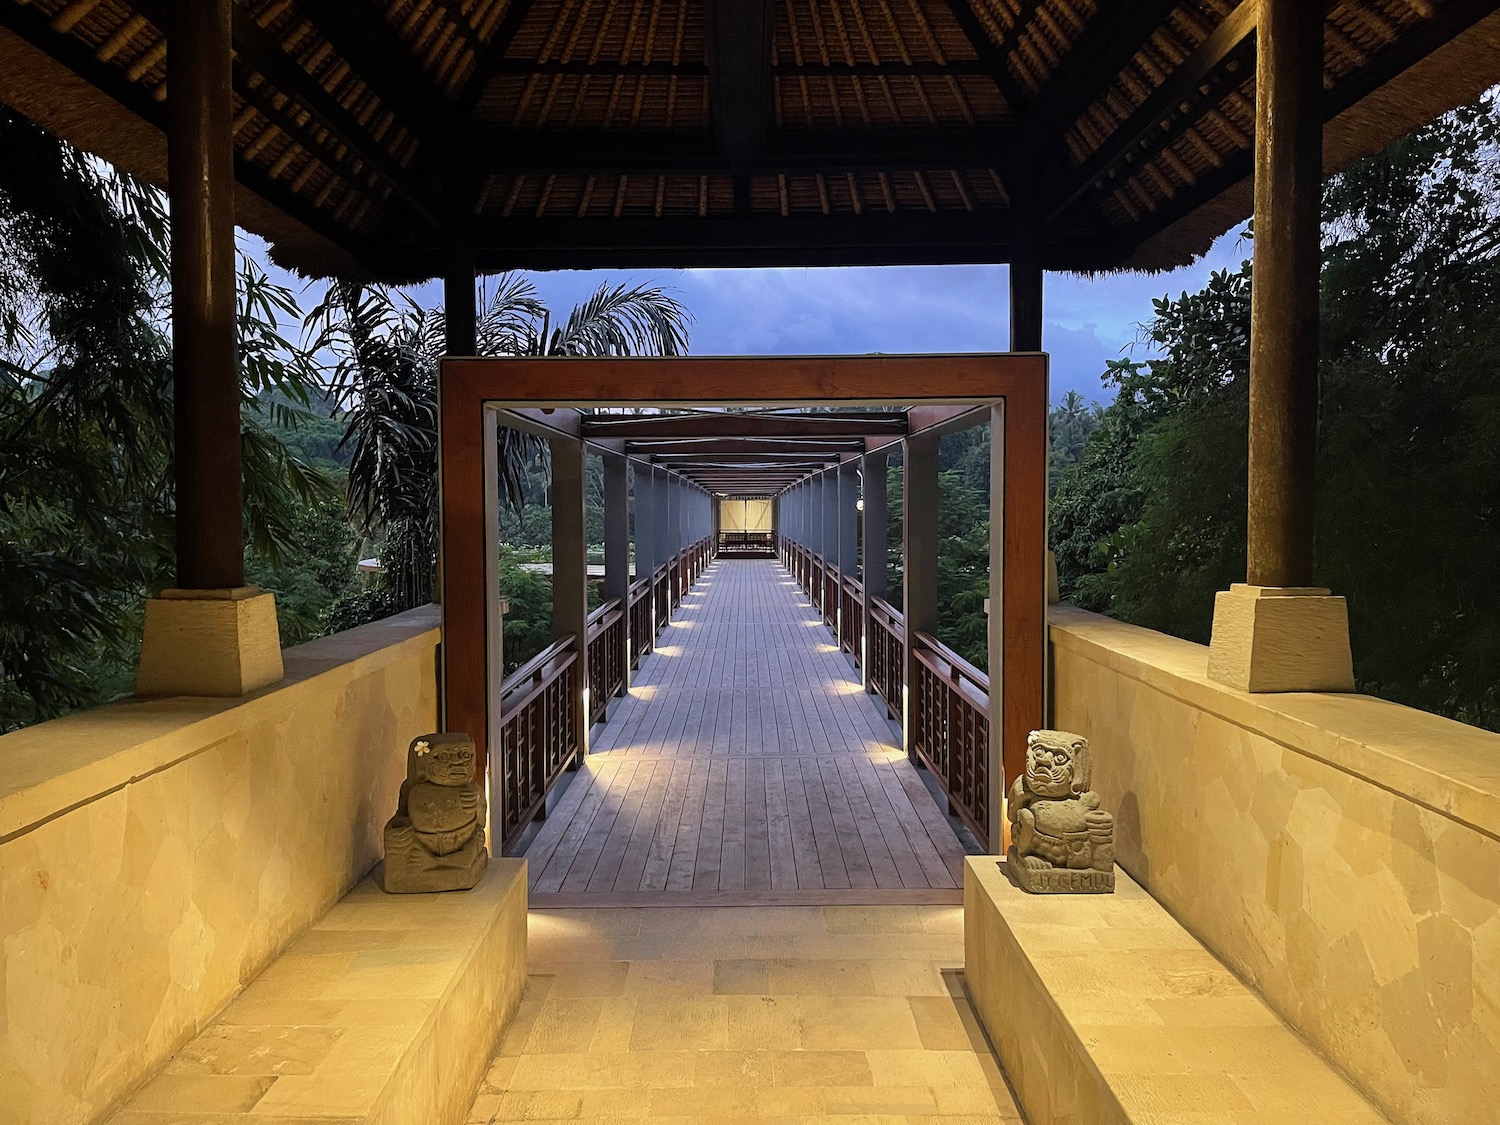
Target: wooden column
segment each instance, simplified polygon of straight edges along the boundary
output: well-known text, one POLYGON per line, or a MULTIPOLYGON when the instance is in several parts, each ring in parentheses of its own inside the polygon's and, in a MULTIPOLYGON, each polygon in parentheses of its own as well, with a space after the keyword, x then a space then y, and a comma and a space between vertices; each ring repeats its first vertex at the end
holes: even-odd
MULTIPOLYGON (((1025 486, 1027 481, 1008 479, 1007 468, 1015 451, 1009 449, 1005 401, 990 408, 989 577, 987 648, 989 744, 987 750, 987 781, 988 836, 990 851, 1001 854, 1008 845, 1008 822, 1004 813, 1007 781, 1024 770, 1024 736, 1007 727, 1007 709, 1029 713, 1040 726, 1045 708, 1045 667, 1034 670, 1043 690, 1033 693, 1023 684, 1007 683, 1005 652, 1007 627, 1027 626, 1021 614, 1014 613, 1015 588, 1026 581, 1019 573, 1008 593, 1006 580, 1007 558, 1018 545, 1006 543, 1007 521, 1025 513, 1006 511, 1006 496, 1018 485, 1025 486), (1033 711, 1032 701, 1043 705, 1033 711)), ((1042 653, 1047 653, 1045 616, 1039 613, 1033 627, 1039 626, 1042 653)), ((1038 494, 1045 495, 1045 469, 1039 482, 1031 484, 1038 494)), ((1025 429, 1018 427, 1017 445, 1025 441, 1025 429)), ((1018 420, 1024 417, 1024 408, 1017 410, 1018 420)), ((1045 436, 1045 420, 1039 426, 1045 436)), ((1027 607, 1039 611, 1040 605, 1027 607)))
POLYGON ((1028 181, 1023 182, 1018 178, 1012 193, 1013 236, 1009 274, 1010 309, 1010 350, 1014 352, 1034 352, 1042 350, 1043 300, 1044 276, 1041 241, 1041 208, 1038 204, 1035 190, 1028 181))
POLYGON ((579 758, 587 756, 589 719, 583 703, 587 682, 587 571, 584 451, 582 443, 573 437, 548 438, 551 455, 552 491, 552 568, 553 634, 556 640, 571 634, 577 637, 577 654, 575 705, 579 714, 579 758))
POLYGON ((1345 599, 1313 585, 1314 479, 1317 434, 1324 5, 1292 0, 1262 0, 1258 13, 1255 169, 1255 221, 1249 398, 1249 490, 1247 532, 1247 581, 1217 595, 1208 666, 1209 678, 1246 692, 1353 691, 1354 682, 1345 599))
POLYGON ((460 244, 455 243, 447 248, 443 278, 446 354, 454 356, 473 356, 478 354, 477 337, 477 301, 475 289, 475 264, 472 246, 466 243, 460 244))
MULTIPOLYGON (((623 454, 607 452, 602 455, 604 468, 604 498, 605 575, 602 592, 604 600, 620 599, 620 609, 626 618, 620 632, 622 650, 620 654, 624 678, 622 688, 628 690, 630 676, 629 645, 630 534, 629 523, 629 488, 627 459, 623 454)), ((603 701, 593 701, 602 709, 603 701)))
POLYGON ((917 668, 914 639, 917 632, 936 633, 938 622, 937 572, 940 492, 938 466, 939 438, 934 435, 917 434, 904 439, 903 510, 903 606, 905 622, 903 726, 903 745, 914 764, 917 760, 911 744, 912 719, 917 668))
POLYGON ((841 574, 852 576, 856 573, 859 561, 859 514, 857 506, 859 498, 859 463, 856 459, 842 462, 837 471, 837 552, 838 564, 841 574))
POLYGON ((168 169, 170 207, 177 583, 181 589, 231 589, 244 587, 242 491, 233 193, 235 189, 231 121, 231 0, 173 0, 169 8, 167 71, 168 169))
POLYGON ((887 451, 883 448, 864 455, 862 462, 862 494, 864 502, 862 529, 862 573, 865 650, 861 662, 862 679, 866 692, 873 692, 869 658, 873 599, 888 597, 888 534, 887 451))
POLYGON ((1248 583, 1261 586, 1304 587, 1312 585, 1314 470, 1316 448, 1322 148, 1323 5, 1301 0, 1262 0, 1258 27, 1255 157, 1255 228, 1251 325, 1249 448, 1248 583))

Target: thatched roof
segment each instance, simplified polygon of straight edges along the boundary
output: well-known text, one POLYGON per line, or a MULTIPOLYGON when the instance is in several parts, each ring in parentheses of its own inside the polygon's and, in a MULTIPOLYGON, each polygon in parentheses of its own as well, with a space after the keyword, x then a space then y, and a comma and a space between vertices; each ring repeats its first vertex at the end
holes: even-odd
MULTIPOLYGON (((1189 260, 1250 210, 1256 0, 246 0, 236 6, 234 81, 239 223, 271 240, 276 260, 304 272, 413 280, 439 272, 445 240, 472 241, 482 268, 1007 261, 1014 195, 1039 201, 1027 224, 1043 232, 1045 264, 1054 269, 1166 268, 1189 260)), ((165 51, 160 0, 0 0, 0 97, 62 137, 160 183, 164 174, 165 51)), ((1325 24, 1326 147, 1331 171, 1500 82, 1500 0, 1333 0, 1325 24)))

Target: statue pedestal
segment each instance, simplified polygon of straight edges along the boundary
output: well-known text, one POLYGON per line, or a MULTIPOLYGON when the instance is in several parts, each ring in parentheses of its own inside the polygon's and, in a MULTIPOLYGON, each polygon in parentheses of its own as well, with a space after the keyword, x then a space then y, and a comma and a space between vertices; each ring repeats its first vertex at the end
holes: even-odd
POLYGON ((147 603, 143 641, 136 685, 136 695, 241 696, 280 681, 284 675, 274 597, 255 586, 228 589, 194 590, 169 589, 147 603))
POLYGON ((1267 587, 1237 584, 1217 595, 1208 667, 1208 678, 1242 691, 1261 693, 1288 692, 1352 692, 1354 688, 1346 600, 1323 588, 1267 587))

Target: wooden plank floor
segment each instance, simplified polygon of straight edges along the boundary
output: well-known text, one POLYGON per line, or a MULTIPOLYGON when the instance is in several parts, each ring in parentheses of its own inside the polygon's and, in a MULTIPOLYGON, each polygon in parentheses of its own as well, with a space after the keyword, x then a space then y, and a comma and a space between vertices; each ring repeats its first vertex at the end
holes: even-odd
POLYGON ((899 747, 899 731, 876 698, 862 692, 856 671, 786 571, 775 560, 720 560, 709 567, 637 672, 628 697, 611 701, 608 722, 594 727, 592 753, 527 849, 532 906, 634 906, 694 901, 706 905, 941 904, 961 901, 963 846, 899 747))

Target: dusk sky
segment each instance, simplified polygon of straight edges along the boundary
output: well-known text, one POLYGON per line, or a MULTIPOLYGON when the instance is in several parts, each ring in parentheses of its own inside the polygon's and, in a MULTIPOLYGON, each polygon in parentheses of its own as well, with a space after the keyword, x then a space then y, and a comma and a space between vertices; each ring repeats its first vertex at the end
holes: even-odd
MULTIPOLYGON (((712 270, 570 271, 531 274, 543 301, 559 316, 607 281, 650 283, 667 287, 692 311, 691 352, 697 355, 845 354, 1006 351, 1009 343, 1006 266, 944 266, 712 270)), ((1143 360, 1148 354, 1137 342, 1139 324, 1150 316, 1152 298, 1199 289, 1213 270, 1237 267, 1251 249, 1238 229, 1220 238, 1207 256, 1193 265, 1164 275, 1122 274, 1093 279, 1052 273, 1046 280, 1044 346, 1051 355, 1051 396, 1054 402, 1073 389, 1090 401, 1109 398, 1099 379, 1107 360, 1124 355, 1143 360)), ((422 305, 440 305, 441 287, 431 282, 410 291, 422 305)), ((312 285, 302 295, 303 308, 311 308, 321 294, 321 285, 312 285)), ((304 289, 302 281, 274 270, 273 274, 297 290, 304 289)))

